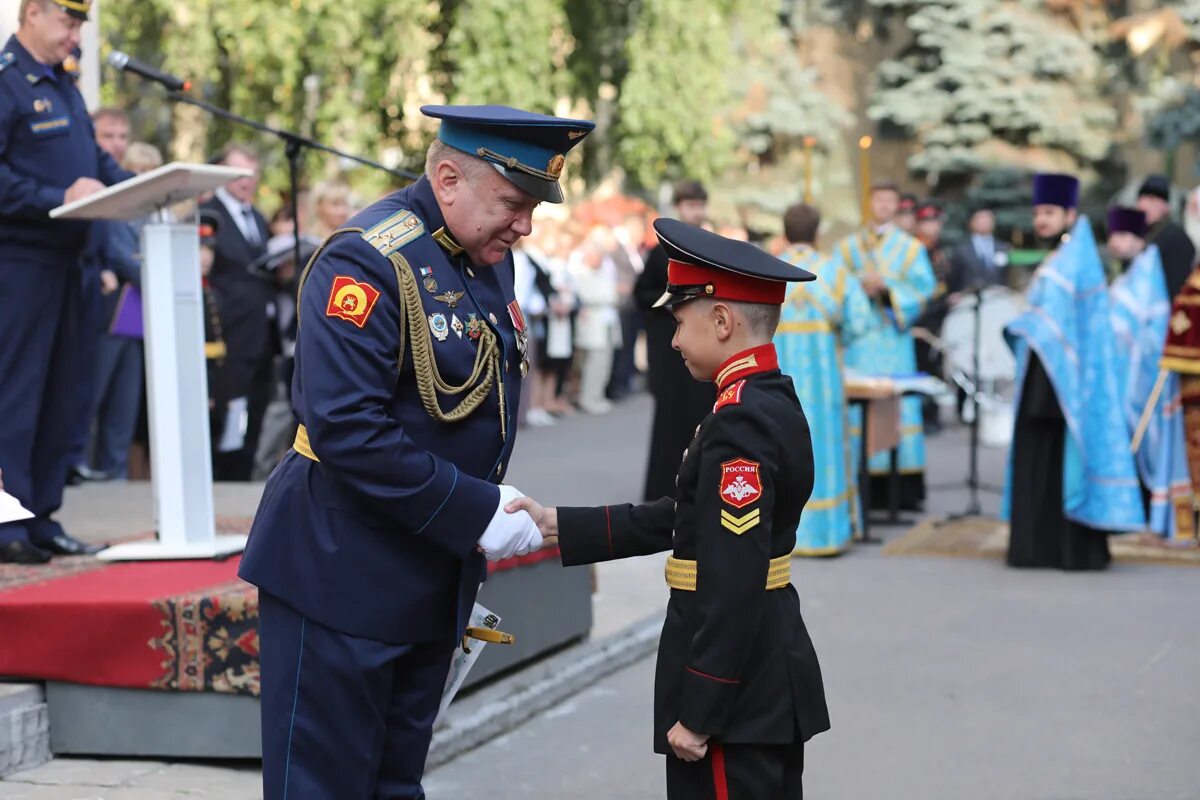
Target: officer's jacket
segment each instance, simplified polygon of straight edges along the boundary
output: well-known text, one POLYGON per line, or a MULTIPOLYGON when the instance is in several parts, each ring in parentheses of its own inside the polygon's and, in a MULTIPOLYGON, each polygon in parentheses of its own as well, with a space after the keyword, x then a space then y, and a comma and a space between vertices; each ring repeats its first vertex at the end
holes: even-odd
POLYGON ((268 480, 239 573, 317 622, 343 632, 393 643, 453 641, 460 636, 487 565, 475 546, 500 502, 498 489, 513 450, 524 353, 524 322, 514 297, 512 255, 494 266, 474 266, 449 233, 425 178, 356 215, 316 253, 301 278, 292 402, 303 432, 268 480))
POLYGON ((655 750, 668 753, 667 732, 677 722, 719 741, 741 743, 785 743, 806 739, 830 727, 818 663, 800 612, 798 597, 790 583, 767 591, 775 558, 786 574, 802 509, 812 491, 814 466, 808 428, 790 379, 779 372, 772 344, 738 354, 718 375, 720 391, 714 411, 701 422, 679 468, 676 497, 645 504, 586 508, 559 508, 558 519, 563 564, 576 565, 670 550, 677 561, 667 567, 694 575, 692 589, 672 588, 658 655, 655 688, 655 750))
POLYGON ((38 63, 13 35, 0 53, 0 247, 39 250, 78 251, 83 247, 88 223, 81 221, 50 221, 48 212, 63 203, 65 190, 80 177, 91 177, 110 185, 131 176, 97 145, 93 126, 73 76, 60 65, 52 67, 38 63))

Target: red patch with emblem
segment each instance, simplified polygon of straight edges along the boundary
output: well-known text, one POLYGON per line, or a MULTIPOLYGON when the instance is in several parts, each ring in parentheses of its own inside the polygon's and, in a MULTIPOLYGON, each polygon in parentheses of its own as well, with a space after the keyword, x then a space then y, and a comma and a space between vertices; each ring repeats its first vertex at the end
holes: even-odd
POLYGON ((745 380, 739 380, 722 391, 719 395, 713 408, 713 413, 728 405, 735 405, 740 403, 743 388, 745 384, 745 380))
POLYGON ((719 491, 721 499, 727 504, 740 509, 758 500, 763 492, 759 472, 759 463, 740 458, 721 463, 722 473, 719 491))
POLYGON ((347 320, 360 328, 364 327, 380 294, 379 290, 366 283, 359 282, 348 276, 336 276, 333 282, 327 307, 326 316, 347 320))
POLYGON ((517 300, 513 300, 508 306, 508 311, 515 330, 518 332, 524 332, 526 328, 526 322, 517 300))

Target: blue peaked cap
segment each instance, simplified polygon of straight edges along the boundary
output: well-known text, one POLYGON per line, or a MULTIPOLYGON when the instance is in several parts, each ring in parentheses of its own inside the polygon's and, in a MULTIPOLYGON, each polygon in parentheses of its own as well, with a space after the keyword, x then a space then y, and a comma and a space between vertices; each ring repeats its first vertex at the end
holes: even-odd
POLYGON ((428 105, 420 108, 424 115, 441 120, 438 138, 451 147, 490 162, 512 183, 532 196, 547 202, 562 203, 563 196, 559 181, 567 153, 595 129, 594 122, 555 117, 498 105, 453 106, 447 105, 428 105))
POLYGON ((1053 205, 1068 209, 1077 209, 1080 186, 1079 180, 1072 175, 1053 173, 1038 173, 1033 176, 1033 205, 1053 205))

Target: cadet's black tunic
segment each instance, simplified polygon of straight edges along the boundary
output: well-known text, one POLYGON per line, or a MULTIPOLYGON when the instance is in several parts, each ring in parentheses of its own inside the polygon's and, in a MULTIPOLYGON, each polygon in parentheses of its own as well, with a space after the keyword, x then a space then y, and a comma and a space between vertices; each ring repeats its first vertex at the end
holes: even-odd
POLYGON ((765 590, 769 560, 792 553, 800 514, 812 491, 814 466, 808 427, 790 380, 777 371, 773 346, 767 345, 738 355, 757 355, 758 365, 727 374, 716 409, 702 421, 679 468, 677 503, 668 498, 641 505, 558 509, 563 564, 576 565, 670 550, 676 558, 697 561, 696 591, 672 589, 659 649, 655 691, 654 747, 657 753, 671 754, 666 735, 675 722, 713 738, 708 759, 686 766, 669 754, 668 796, 692 798, 697 774, 705 780, 714 773, 713 754, 721 754, 724 775, 754 798, 798 797, 803 742, 830 727, 820 672, 793 587, 765 590), (761 769, 752 765, 767 763, 778 768, 761 769))

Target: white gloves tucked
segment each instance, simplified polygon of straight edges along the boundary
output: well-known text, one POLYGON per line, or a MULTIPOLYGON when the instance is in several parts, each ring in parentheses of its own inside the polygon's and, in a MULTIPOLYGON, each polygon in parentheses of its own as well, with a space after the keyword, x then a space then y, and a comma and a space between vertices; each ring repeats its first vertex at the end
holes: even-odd
POLYGON ((522 492, 510 486, 503 485, 499 487, 500 497, 498 506, 486 529, 478 541, 478 546, 491 562, 515 556, 522 556, 540 548, 543 540, 540 531, 528 513, 523 510, 510 514, 504 511, 506 504, 517 498, 525 496, 522 492))

